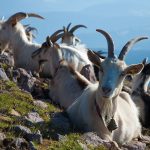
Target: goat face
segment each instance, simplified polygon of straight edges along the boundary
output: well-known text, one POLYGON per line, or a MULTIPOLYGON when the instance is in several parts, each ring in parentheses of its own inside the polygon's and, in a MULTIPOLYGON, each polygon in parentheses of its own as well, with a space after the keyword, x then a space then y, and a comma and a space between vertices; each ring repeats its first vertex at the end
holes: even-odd
POLYGON ((58 68, 60 60, 62 60, 62 55, 59 45, 56 43, 52 43, 49 41, 47 41, 43 43, 40 49, 39 49, 32 53, 32 58, 37 61, 40 62, 44 60, 47 60, 46 64, 47 63, 50 70, 50 75, 53 77, 55 73, 55 70, 58 68))
POLYGON ((119 95, 120 91, 121 91, 123 82, 124 80, 127 75, 133 75, 139 73, 143 68, 143 64, 139 64, 133 65, 127 67, 126 63, 123 60, 126 54, 132 46, 135 43, 143 39, 147 39, 147 37, 140 37, 133 39, 126 43, 126 44, 121 51, 119 57, 117 58, 114 54, 114 45, 111 37, 107 32, 98 29, 97 31, 101 33, 106 37, 108 44, 108 57, 102 62, 98 55, 91 51, 88 51, 88 55, 90 60, 97 66, 98 66, 100 71, 99 76, 100 83, 99 86, 99 91, 102 97, 109 100, 110 99, 114 98, 119 95))
POLYGON ((127 75, 133 75, 139 72, 140 72, 143 67, 143 65, 142 64, 134 65, 127 67, 124 61, 122 61, 116 58, 106 58, 104 61, 99 64, 100 71, 99 76, 100 81, 101 83, 99 84, 100 92, 104 98, 108 99, 116 97, 120 92, 122 88, 122 84, 124 80, 127 75))
POLYGON ((68 45, 73 45, 74 37, 74 35, 73 34, 68 32, 69 33, 64 33, 64 35, 62 37, 62 43, 66 43, 68 45))
POLYGON ((9 36, 10 30, 10 26, 6 23, 4 22, 6 21, 0 21, 0 49, 1 51, 6 49, 8 46, 9 42, 8 42, 10 38, 10 34, 9 36))
POLYGON ((71 25, 71 24, 70 22, 66 28, 65 26, 63 30, 64 32, 62 35, 62 43, 66 43, 68 45, 74 45, 74 46, 80 43, 80 39, 77 38, 74 34, 74 33, 77 29, 82 27, 83 28, 88 28, 86 26, 82 25, 76 25, 70 29, 69 29, 71 25))

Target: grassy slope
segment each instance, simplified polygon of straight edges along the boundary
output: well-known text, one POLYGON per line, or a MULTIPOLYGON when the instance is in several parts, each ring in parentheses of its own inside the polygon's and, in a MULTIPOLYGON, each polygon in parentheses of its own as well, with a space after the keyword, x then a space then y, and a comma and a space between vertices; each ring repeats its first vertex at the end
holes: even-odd
MULTIPOLYGON (((50 121, 50 113, 60 111, 60 110, 48 102, 48 108, 46 109, 42 109, 38 107, 33 105, 33 100, 32 96, 28 93, 21 91, 13 82, 9 81, 4 81, 0 80, 0 132, 4 132, 7 136, 8 137, 14 137, 18 136, 16 135, 12 132, 9 130, 12 126, 13 125, 24 125, 24 122, 22 122, 16 117, 11 115, 11 110, 13 109, 20 113, 22 117, 23 116, 24 116, 29 112, 30 112, 34 110, 38 112, 40 116, 44 119, 45 123, 41 125, 43 126, 35 125, 29 128, 33 131, 37 131, 39 128, 42 133, 44 140, 43 144, 39 145, 35 142, 36 147, 41 150, 57 150, 55 149, 62 150, 80 150, 82 149, 80 145, 77 141, 81 141, 80 136, 79 134, 72 133, 68 135, 65 136, 65 140, 59 142, 54 140, 52 140, 51 135, 53 130, 56 130, 53 128, 51 128, 50 121)), ((103 150, 106 148, 100 147, 99 147, 95 149, 90 144, 90 149, 97 150, 103 150)))

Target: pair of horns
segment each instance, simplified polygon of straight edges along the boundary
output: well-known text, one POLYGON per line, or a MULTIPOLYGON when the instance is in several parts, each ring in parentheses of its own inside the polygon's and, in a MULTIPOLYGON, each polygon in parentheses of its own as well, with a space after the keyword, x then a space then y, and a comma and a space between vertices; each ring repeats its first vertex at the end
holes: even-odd
POLYGON ((68 32, 73 34, 77 29, 82 27, 82 28, 87 28, 85 25, 81 25, 81 24, 77 25, 74 26, 70 29, 71 23, 68 24, 67 28, 66 27, 64 27, 64 32, 68 32), (69 29, 70 29, 70 30, 69 29))
POLYGON ((67 27, 68 28, 64 27, 63 29, 58 30, 55 32, 49 37, 52 42, 54 43, 61 38, 63 37, 61 36, 65 35, 63 34, 67 32, 72 33, 76 30, 81 27, 88 28, 86 26, 82 25, 77 25, 73 27, 72 27, 70 31, 69 30, 71 23, 69 23, 67 27))
POLYGON ((7 21, 7 22, 11 22, 9 23, 16 21, 14 22, 19 22, 21 20, 25 18, 32 17, 40 18, 41 19, 45 19, 43 17, 39 15, 34 13, 29 13, 19 12, 15 14, 10 17, 9 18, 7 21))
MULTIPOLYGON (((146 39, 148 39, 148 37, 144 36, 139 36, 141 37, 137 37, 132 39, 125 44, 120 53, 118 57, 119 60, 124 60, 125 57, 129 51, 133 46, 133 45, 139 41, 146 39)), ((114 44, 112 38, 106 31, 99 29, 95 30, 105 36, 106 40, 107 40, 108 48, 108 56, 109 58, 113 58, 115 57, 114 52, 114 44)))

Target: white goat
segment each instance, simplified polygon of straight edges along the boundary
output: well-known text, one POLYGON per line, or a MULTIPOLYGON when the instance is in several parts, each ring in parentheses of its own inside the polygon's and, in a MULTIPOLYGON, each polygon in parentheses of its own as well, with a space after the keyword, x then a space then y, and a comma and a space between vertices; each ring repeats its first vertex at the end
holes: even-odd
POLYGON ((84 25, 79 25, 73 26, 70 30, 71 23, 69 23, 67 27, 63 27, 63 30, 60 31, 64 32, 59 35, 62 39, 61 43, 65 44, 63 45, 73 46, 71 47, 76 47, 77 48, 78 47, 80 49, 85 49, 85 45, 81 43, 81 40, 74 35, 74 33, 77 29, 82 27, 83 28, 88 28, 84 25))
POLYGON ((9 45, 13 51, 14 61, 16 67, 19 67, 27 69, 33 71, 38 71, 39 69, 39 63, 34 60, 33 60, 31 56, 32 52, 40 48, 40 45, 38 44, 33 43, 28 40, 25 30, 22 24, 17 21, 19 21, 27 17, 36 17, 42 19, 44 18, 36 14, 30 13, 26 13, 20 12, 11 16, 8 20, 4 21, 0 21, 0 45, 3 45, 3 50, 6 45, 9 45))
MULTIPOLYGON (((46 60, 48 59, 49 63, 50 70, 52 74, 52 78, 49 84, 49 95, 52 99, 54 102, 59 103, 61 107, 65 108, 65 109, 72 104, 75 99, 81 95, 83 91, 90 83, 88 80, 77 71, 76 71, 64 60, 61 49, 57 43, 49 43, 49 38, 46 40, 48 40, 47 43, 44 43, 43 46, 46 46, 47 44, 51 44, 51 48, 49 51, 49 56, 48 54, 49 60, 47 57, 46 60)), ((41 58, 41 61, 39 58, 39 64, 43 65, 44 61, 42 57, 40 55, 40 51, 38 55, 38 50, 36 53, 37 57, 41 58)), ((44 67, 42 67, 42 65, 40 70, 42 71, 44 67)), ((44 54, 43 50, 42 51, 44 54)))
MULTIPOLYGON (((67 45, 75 48, 79 50, 79 51, 83 51, 83 52, 87 53, 88 49, 85 44, 83 44, 79 38, 74 35, 74 33, 77 29, 82 27, 83 28, 88 28, 84 25, 77 25, 73 26, 70 30, 71 23, 69 23, 67 27, 63 27, 63 33, 62 33, 58 36, 62 37, 62 45, 67 45)), ((90 66, 92 65, 88 66, 84 68, 83 67, 83 72, 87 72, 85 73, 88 74, 88 72, 92 72, 94 73, 90 73, 92 74, 87 76, 89 77, 86 76, 88 79, 89 80, 93 83, 95 83, 98 78, 97 77, 97 70, 95 66, 90 66)), ((101 57, 103 57, 102 55, 101 57)))
POLYGON ((56 71, 54 78, 50 81, 49 88, 49 95, 52 99, 55 102, 61 104, 59 105, 65 109, 66 109, 81 95, 86 87, 90 84, 91 84, 88 80, 77 71, 76 71, 69 66, 67 62, 63 60, 64 61, 61 61, 59 66, 57 70, 56 71))
MULTIPOLYGON (((53 36, 57 34, 57 30, 51 37, 47 37, 46 42, 43 43, 41 47, 41 48, 34 52, 33 51, 32 57, 34 60, 39 61, 43 60, 47 60, 47 63, 44 65, 43 71, 45 71, 44 69, 47 69, 49 74, 53 77, 54 77, 55 70, 56 69, 52 67, 52 60, 55 59, 58 63, 59 59, 54 57, 55 50, 56 46, 54 48, 53 43, 55 43, 56 39, 58 39, 59 35, 55 36, 53 36)), ((65 45, 58 45, 57 43, 57 49, 58 47, 61 51, 61 54, 64 60, 66 60, 69 65, 75 70, 79 72, 81 71, 84 66, 89 65, 93 66, 92 65, 91 61, 88 59, 87 52, 80 51, 75 48, 65 45)), ((55 63, 56 65, 56 62, 55 63)))
POLYGON ((24 26, 28 40, 31 42, 33 42, 33 39, 37 38, 36 37, 34 33, 32 32, 35 31, 37 33, 38 32, 36 28, 35 27, 31 27, 28 25, 24 25, 24 26))
MULTIPOLYGON (((53 58, 51 59, 52 63, 51 67, 55 69, 54 71, 55 71, 54 75, 49 85, 49 94, 53 101, 60 104, 60 106, 66 109, 67 108, 73 103, 75 99, 81 95, 84 90, 90 83, 88 80, 77 71, 76 71, 65 61, 64 61, 61 53, 61 49, 57 46, 57 49, 55 45, 55 49, 53 49, 53 58), (58 60, 57 62, 55 61, 58 60), (56 62, 53 62, 54 61, 56 62)), ((53 44, 56 45, 56 44, 57 43, 53 44)))
POLYGON ((141 134, 141 127, 138 116, 138 111, 135 105, 130 96, 126 93, 121 91, 123 85, 123 81, 126 75, 131 74, 136 74, 140 72, 143 68, 143 64, 132 65, 128 67, 123 60, 126 54, 132 46, 135 43, 139 41, 148 38, 146 37, 139 37, 132 40, 127 43, 122 50, 118 58, 118 60, 114 55, 114 45, 111 36, 106 32, 102 30, 98 29, 96 30, 101 33, 106 37, 108 44, 108 56, 102 63, 98 56, 91 51, 90 50, 88 54, 91 61, 99 67, 100 71, 99 76, 100 80, 99 84, 90 84, 80 97, 66 110, 71 120, 75 126, 86 131, 94 131, 103 139, 112 141, 113 140, 119 143, 119 144, 123 144, 128 142, 135 138, 139 137, 141 134))

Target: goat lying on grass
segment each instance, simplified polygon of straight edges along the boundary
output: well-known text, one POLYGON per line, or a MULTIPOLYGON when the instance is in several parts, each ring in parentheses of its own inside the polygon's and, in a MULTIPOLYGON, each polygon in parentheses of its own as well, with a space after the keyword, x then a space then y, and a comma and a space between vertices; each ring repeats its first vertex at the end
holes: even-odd
POLYGON ((90 51, 88 53, 90 60, 99 67, 100 72, 99 75, 99 80, 100 78, 99 84, 90 84, 86 89, 81 96, 77 98, 75 102, 66 110, 71 120, 75 126, 86 131, 94 131, 103 139, 113 141, 119 142, 117 143, 122 144, 129 142, 133 139, 141 136, 141 127, 138 116, 138 110, 131 98, 129 94, 125 92, 121 92, 123 84, 123 81, 126 75, 131 74, 133 75, 139 73, 143 68, 143 64, 139 64, 127 66, 123 59, 124 59, 125 55, 135 43, 139 41, 148 38, 146 37, 140 37, 133 39, 126 44, 123 48, 118 58, 115 57, 114 52, 114 45, 111 36, 106 32, 102 30, 97 29, 97 31, 101 33, 106 37, 108 44, 108 55, 102 63, 97 55, 90 51))
MULTIPOLYGON (((36 61, 47 60, 47 62, 44 66, 43 71, 44 73, 47 70, 47 74, 49 73, 49 76, 54 77, 55 71, 56 66, 60 59, 59 58, 59 57, 62 58, 67 61, 68 64, 75 70, 79 72, 81 72, 82 68, 87 65, 90 65, 91 67, 91 76, 93 76, 92 81, 95 80, 95 76, 91 61, 88 59, 87 52, 80 51, 75 48, 69 46, 63 45, 54 44, 56 41, 56 39, 58 40, 59 35, 57 35, 57 30, 51 37, 47 37, 46 42, 44 42, 40 48, 34 52, 33 51, 32 58, 36 61), (59 56, 56 56, 55 53, 56 49, 60 49, 60 51, 59 56), (53 47, 53 43, 54 45, 53 47)), ((90 79, 90 77, 85 75, 88 78, 86 79, 90 79)))
POLYGON ((77 98, 81 95, 88 85, 91 84, 88 80, 77 71, 74 70, 67 62, 63 60, 64 61, 61 61, 59 66, 57 70, 56 71, 54 78, 50 81, 49 88, 49 94, 53 101, 60 104, 60 106, 64 108, 65 109, 69 107, 76 99, 77 98))
MULTIPOLYGON (((48 60, 49 68, 50 71, 52 75, 52 78, 49 84, 49 95, 52 99, 54 102, 59 103, 61 107, 65 108, 65 109, 72 104, 75 99, 81 95, 83 91, 90 83, 85 77, 81 75, 78 71, 74 70, 70 64, 65 61, 63 57, 62 52, 58 44, 50 42, 49 38, 48 38, 46 43, 42 44, 44 45, 42 46, 47 45, 49 46, 49 50, 44 53, 44 51, 43 49, 41 53, 40 50, 33 53, 34 57, 37 57, 38 60, 41 61, 44 59, 48 60)), ((41 66, 41 72, 44 67, 41 66)))

